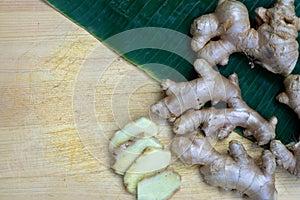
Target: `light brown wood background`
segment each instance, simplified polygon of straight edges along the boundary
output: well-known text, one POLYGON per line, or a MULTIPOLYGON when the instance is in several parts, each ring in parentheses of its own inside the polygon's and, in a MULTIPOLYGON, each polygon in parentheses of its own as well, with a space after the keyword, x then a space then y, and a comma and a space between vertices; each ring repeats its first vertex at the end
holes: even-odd
MULTIPOLYGON (((0 7, 0 113, 0 199, 106 199, 135 199, 124 190, 121 177, 113 174, 109 168, 109 156, 107 150, 107 142, 114 132, 132 119, 136 119, 142 116, 149 116, 149 106, 162 97, 158 83, 133 66, 122 59, 82 29, 39 0, 0 0, 0 7)), ((182 189, 174 195, 172 199, 240 199, 239 193, 226 192, 204 184, 198 172, 196 167, 185 167, 177 160, 171 166, 182 175, 182 189)), ((299 199, 300 191, 300 181, 278 168, 276 175, 276 184, 279 194, 279 199, 299 199)), ((233 133, 230 138, 215 145, 220 150, 226 153, 228 141, 233 138, 241 140, 252 155, 257 157, 261 149, 233 133)), ((159 139, 168 145, 171 137, 170 127, 163 120, 155 119, 160 125, 159 139)))

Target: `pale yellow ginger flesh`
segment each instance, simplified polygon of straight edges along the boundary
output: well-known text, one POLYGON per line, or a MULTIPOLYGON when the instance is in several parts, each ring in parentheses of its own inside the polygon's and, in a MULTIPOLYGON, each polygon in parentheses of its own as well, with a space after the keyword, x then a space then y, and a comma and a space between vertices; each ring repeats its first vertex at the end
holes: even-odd
POLYGON ((259 145, 267 144, 271 140, 275 138, 275 130, 277 122, 277 118, 273 117, 268 121, 263 118, 254 110, 249 107, 242 99, 238 82, 238 78, 236 74, 230 75, 228 79, 223 76, 212 68, 204 59, 197 59, 194 64, 195 69, 201 77, 192 81, 176 83, 170 80, 166 80, 162 82, 162 89, 166 92, 167 96, 163 99, 151 107, 151 111, 156 114, 173 122, 175 121, 173 131, 178 134, 184 134, 198 129, 199 127, 208 136, 214 138, 225 138, 232 130, 238 126, 245 128, 245 135, 253 135, 256 139, 259 145), (208 108, 210 109, 201 109, 203 105, 210 101, 215 104, 221 101, 226 102, 228 108, 218 109, 208 108))
POLYGON ((123 175, 133 162, 142 154, 145 149, 149 147, 158 148, 163 148, 163 146, 159 141, 154 138, 137 138, 136 140, 130 141, 122 145, 118 148, 114 150, 114 163, 112 164, 112 168, 114 172, 118 174, 123 175))
POLYGON ((247 8, 241 2, 233 0, 220 0, 214 13, 207 14, 200 17, 195 20, 191 27, 191 33, 193 37, 191 45, 193 50, 197 52, 199 58, 206 59, 213 67, 217 64, 224 65, 228 64, 229 56, 235 52, 243 52, 254 59, 254 61, 261 65, 268 70, 274 73, 278 73, 286 76, 291 73, 295 66, 298 58, 298 44, 296 40, 300 26, 300 21, 295 13, 294 0, 278 0, 274 7, 269 9, 261 8, 256 8, 256 16, 259 26, 257 30, 251 28, 247 8))
POLYGON ((114 148, 120 146, 130 140, 134 138, 139 136, 148 137, 156 136, 158 132, 158 128, 155 123, 148 119, 144 117, 142 117, 137 120, 137 121, 129 123, 121 130, 117 131, 114 135, 109 144, 109 150, 112 154, 114 148))
POLYGON ((109 145, 109 151, 113 156, 113 160, 111 167, 116 174, 123 175, 124 184, 128 192, 135 194, 137 193, 137 186, 140 185, 138 193, 138 199, 167 199, 175 193, 180 188, 180 176, 176 173, 172 171, 165 171, 171 162, 171 152, 168 150, 163 150, 163 145, 153 136, 157 135, 158 128, 153 121, 143 117, 134 122, 129 123, 121 130, 116 132, 109 145), (162 184, 168 184, 165 186, 162 184))
POLYGON ((169 170, 157 174, 151 177, 147 178, 146 178, 139 182, 137 188, 137 199, 140 200, 164 200, 168 199, 180 188, 180 184, 181 180, 179 175, 175 172, 169 170))
POLYGON ((232 190, 237 190, 251 199, 260 200, 272 200, 277 199, 277 193, 274 182, 275 182, 275 174, 274 176, 276 165, 274 155, 268 150, 264 150, 262 153, 262 165, 260 168, 247 153, 243 146, 237 141, 231 141, 229 145, 229 155, 222 155, 213 148, 207 139, 203 137, 192 138, 182 137, 175 137, 172 144, 172 150, 184 163, 192 165, 200 165, 200 172, 204 179, 204 181, 210 185, 232 190))
POLYGON ((147 177, 153 176, 154 175, 165 170, 170 164, 171 162, 171 155, 170 151, 159 149, 148 147, 132 164, 127 170, 124 176, 124 183, 127 190, 129 192, 133 194, 136 194, 137 186, 138 182, 147 177))
POLYGON ((289 75, 289 76, 285 78, 284 83, 285 88, 285 92, 282 93, 277 96, 277 99, 278 101, 287 105, 293 109, 300 119, 300 75, 289 75))
POLYGON ((300 142, 297 143, 290 148, 292 150, 290 150, 278 140, 273 140, 270 145, 270 148, 271 152, 275 155, 277 164, 285 169, 290 173, 297 176, 299 179, 300 177, 300 142))

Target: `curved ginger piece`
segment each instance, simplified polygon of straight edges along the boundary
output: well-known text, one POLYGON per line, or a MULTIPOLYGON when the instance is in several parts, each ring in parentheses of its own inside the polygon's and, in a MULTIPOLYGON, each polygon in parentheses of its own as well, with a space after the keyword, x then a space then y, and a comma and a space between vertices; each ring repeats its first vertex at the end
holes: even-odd
POLYGON ((264 119, 255 111, 246 105, 243 109, 225 108, 227 109, 216 109, 212 107, 207 109, 197 110, 190 110, 175 121, 174 125, 173 130, 176 134, 185 134, 196 131, 201 125, 206 136, 213 138, 222 139, 226 137, 237 127, 241 127, 245 128, 244 134, 248 136, 253 135, 256 139, 258 141, 258 145, 263 145, 268 143, 275 138, 275 129, 277 122, 277 118, 273 117, 268 121, 264 119))
POLYGON ((204 15, 194 20, 190 31, 193 36, 191 46, 194 51, 198 53, 198 57, 206 59, 210 65, 215 66, 216 64, 227 65, 230 55, 235 52, 242 52, 246 49, 255 48, 258 44, 257 32, 253 29, 250 28, 250 23, 247 9, 243 3, 233 0, 219 0, 218 4, 214 13, 204 15), (216 37, 218 40, 214 41, 216 37))
POLYGON ((206 182, 210 185, 217 186, 222 188, 231 190, 235 189, 246 195, 251 199, 260 200, 272 200, 277 199, 277 193, 274 182, 275 182, 275 175, 274 175, 276 166, 274 154, 267 150, 262 151, 262 166, 261 168, 256 165, 254 161, 247 153, 243 146, 237 141, 230 141, 229 148, 230 155, 222 155, 213 148, 207 140, 206 138, 197 138, 193 140, 189 139, 186 137, 177 137, 173 139, 172 150, 184 163, 191 164, 205 165, 199 168, 205 182, 206 182))
POLYGON ((204 131, 206 135, 215 138, 225 138, 235 127, 240 126, 246 128, 245 135, 253 135, 257 140, 259 145, 263 145, 275 138, 275 130, 277 122, 277 117, 272 117, 269 122, 263 118, 255 111, 248 106, 242 99, 238 82, 238 78, 236 74, 230 75, 228 79, 223 76, 212 68, 204 59, 197 59, 194 64, 195 68, 201 76, 200 78, 187 82, 176 83, 169 80, 163 81, 162 86, 166 92, 167 96, 156 104, 151 107, 151 111, 163 118, 169 119, 171 121, 175 121, 174 128, 174 133, 183 134, 196 130, 200 127, 204 131), (228 109, 207 109, 197 110, 210 100, 213 104, 222 101, 227 103, 228 109))
POLYGON ((286 147, 286 146, 282 144, 279 140, 273 140, 270 145, 270 148, 271 152, 275 155, 277 164, 285 169, 290 173, 300 178, 300 142, 299 142, 292 147, 290 152, 286 147))
POLYGON ((296 40, 300 26, 300 22, 295 13, 294 0, 278 0, 274 7, 269 9, 261 8, 256 9, 257 21, 261 24, 257 31, 251 28, 247 8, 240 2, 233 0, 220 0, 214 13, 207 14, 200 17, 195 20, 191 27, 191 32, 193 39, 191 43, 192 49, 198 53, 198 57, 206 59, 213 67, 217 64, 226 65, 231 54, 235 52, 243 52, 254 58, 256 62, 260 64, 268 70, 274 73, 279 73, 286 76, 294 69, 298 56, 298 44, 296 40))
POLYGON ((163 90, 167 93, 167 97, 151 107, 151 111, 157 114, 161 117, 174 121, 178 117, 184 112, 192 108, 195 109, 200 109, 203 105, 209 101, 216 102, 223 101, 227 102, 231 102, 233 98, 239 96, 240 90, 238 86, 232 82, 236 81, 224 77, 218 72, 211 67, 204 59, 197 59, 194 64, 195 69, 202 78, 195 79, 189 82, 181 82, 177 83, 172 81, 168 79, 164 80, 161 85, 163 90))
POLYGON ((286 104, 293 109, 300 119, 300 75, 289 75, 284 81, 284 85, 286 90, 287 91, 283 92, 277 96, 277 100, 282 103, 286 104))

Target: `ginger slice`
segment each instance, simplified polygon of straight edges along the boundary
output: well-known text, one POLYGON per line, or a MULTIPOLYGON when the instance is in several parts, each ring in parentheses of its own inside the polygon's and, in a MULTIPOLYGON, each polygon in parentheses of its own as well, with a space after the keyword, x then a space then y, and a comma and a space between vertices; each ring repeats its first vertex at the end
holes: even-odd
POLYGON ((137 190, 137 199, 140 200, 154 200, 152 199, 164 200, 169 199, 180 187, 181 180, 180 176, 176 172, 168 170, 157 174, 151 177, 145 178, 138 183, 137 190))
POLYGON ((123 129, 116 132, 113 137, 110 141, 109 146, 109 150, 112 154, 114 148, 120 146, 125 143, 129 140, 133 139, 133 138, 143 134, 144 137, 147 137, 156 136, 158 132, 158 128, 155 123, 148 119, 144 117, 141 118, 134 122, 128 123, 123 129))
POLYGON ((115 151, 115 155, 114 157, 115 161, 112 167, 115 173, 122 175, 124 175, 124 174, 131 164, 142 154, 145 149, 149 147, 158 148, 162 148, 163 146, 159 141, 154 138, 138 138, 137 140, 132 142, 128 142, 122 145, 117 149, 115 151))
POLYGON ((171 162, 171 154, 169 151, 165 150, 148 147, 134 162, 128 169, 125 174, 124 177, 124 182, 125 186, 129 193, 136 194, 136 191, 138 182, 142 180, 143 178, 151 176, 166 169, 170 164, 171 162))

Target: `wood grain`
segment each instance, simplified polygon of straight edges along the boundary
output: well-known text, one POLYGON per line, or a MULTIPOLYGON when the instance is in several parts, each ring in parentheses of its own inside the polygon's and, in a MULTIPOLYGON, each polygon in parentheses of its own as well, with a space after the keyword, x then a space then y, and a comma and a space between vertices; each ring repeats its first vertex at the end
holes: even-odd
MULTIPOLYGON (((82 29, 65 18, 41 1, 35 0, 5 0, 0 2, 0 42, 1 46, 0 87, 0 199, 135 199, 124 190, 121 177, 113 174, 109 168, 110 159, 107 150, 107 142, 115 131, 131 120, 144 116, 153 117, 160 125, 159 139, 168 146, 171 136, 170 128, 167 123, 149 115, 149 106, 162 97, 158 83, 151 79, 141 71, 129 64, 82 29)), ((174 195, 172 199, 240 199, 240 194, 233 192, 225 192, 209 186, 203 183, 196 167, 185 167, 177 160, 171 166, 182 175, 182 189, 174 195)), ((298 199, 300 194, 300 181, 278 168, 276 175, 276 184, 279 194, 279 199, 298 199)), ((228 139, 218 143, 216 147, 221 151, 226 152, 229 139, 240 139, 253 156, 258 156, 262 150, 234 133, 228 139)))

